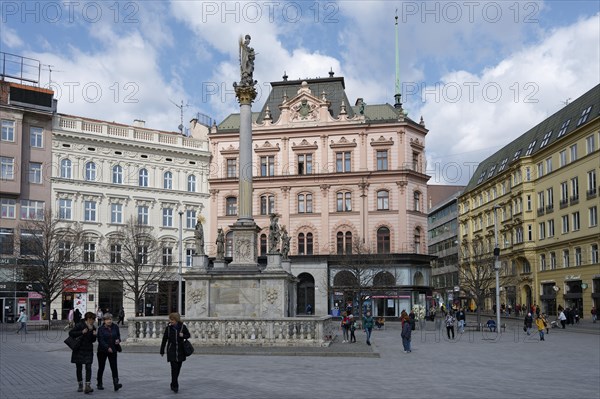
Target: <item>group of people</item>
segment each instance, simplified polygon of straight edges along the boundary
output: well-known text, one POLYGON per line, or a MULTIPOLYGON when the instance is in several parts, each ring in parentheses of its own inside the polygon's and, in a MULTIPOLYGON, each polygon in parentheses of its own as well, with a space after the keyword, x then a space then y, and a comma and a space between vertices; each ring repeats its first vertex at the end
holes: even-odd
MULTIPOLYGON (((93 343, 97 341, 97 352, 98 368, 96 389, 104 390, 103 377, 107 359, 110 366, 114 391, 118 391, 123 386, 120 382, 118 370, 117 355, 121 350, 121 338, 118 324, 114 323, 112 315, 107 312, 103 312, 102 321, 97 328, 94 324, 98 315, 92 312, 86 312, 82 320, 76 323, 69 332, 69 336, 80 341, 78 346, 72 351, 71 362, 75 364, 78 387, 77 391, 88 394, 94 391, 91 385, 92 367, 94 356, 93 343), (85 381, 83 375, 83 369, 85 365, 85 381)), ((180 313, 170 313, 169 322, 164 331, 160 351, 161 356, 164 356, 166 349, 167 359, 171 366, 171 390, 177 393, 179 389, 178 379, 182 365, 186 358, 184 350, 184 340, 190 338, 189 330, 181 321, 180 313)))

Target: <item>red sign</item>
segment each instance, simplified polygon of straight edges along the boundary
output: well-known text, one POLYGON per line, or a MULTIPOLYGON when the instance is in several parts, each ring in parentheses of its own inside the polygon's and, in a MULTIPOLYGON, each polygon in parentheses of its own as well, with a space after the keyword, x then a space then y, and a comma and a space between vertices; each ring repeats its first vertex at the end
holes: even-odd
POLYGON ((43 298, 41 294, 37 292, 28 292, 28 298, 33 299, 41 299, 43 298))
POLYGON ((76 292, 83 293, 87 292, 88 286, 88 280, 84 279, 79 279, 81 280, 64 280, 63 283, 63 291, 66 292, 76 292))

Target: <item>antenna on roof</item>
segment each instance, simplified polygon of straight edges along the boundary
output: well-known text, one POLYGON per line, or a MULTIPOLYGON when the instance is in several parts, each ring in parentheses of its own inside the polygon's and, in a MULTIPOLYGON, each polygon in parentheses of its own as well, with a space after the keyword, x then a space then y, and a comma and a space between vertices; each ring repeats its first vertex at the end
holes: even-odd
MULTIPOLYGON (((52 82, 52 74, 54 66, 54 65, 45 64, 41 64, 46 67, 48 67, 43 69, 49 71, 49 78, 48 87, 50 87, 52 82)), ((58 70, 54 70, 54 72, 63 72, 59 70, 58 70)))
POLYGON ((394 107, 397 109, 402 110, 401 95, 400 71, 399 50, 398 27, 398 11, 396 8, 395 23, 395 94, 394 96, 395 100, 394 107))
POLYGON ((187 107, 189 107, 189 103, 188 103, 184 105, 183 100, 181 100, 181 104, 179 105, 173 101, 172 100, 168 100, 172 103, 178 108, 180 109, 180 123, 178 127, 178 129, 182 135, 184 134, 183 115, 183 109, 187 107))
POLYGON ((572 98, 568 98, 565 100, 560 102, 562 103, 566 106, 567 106, 572 98))

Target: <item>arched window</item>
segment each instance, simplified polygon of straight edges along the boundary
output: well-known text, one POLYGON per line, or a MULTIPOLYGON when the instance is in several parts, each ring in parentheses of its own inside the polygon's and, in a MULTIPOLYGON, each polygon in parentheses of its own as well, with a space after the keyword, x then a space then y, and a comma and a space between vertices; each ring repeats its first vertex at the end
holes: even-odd
POLYGON ((298 238, 298 255, 305 255, 305 237, 304 233, 299 233, 298 238))
POLYGON ((416 227, 414 233, 414 249, 415 253, 419 254, 421 250, 421 229, 418 227, 416 227))
POLYGON ((226 234, 225 245, 225 256, 228 257, 232 257, 233 255, 233 232, 231 231, 226 234))
POLYGON ((90 181, 95 181, 96 179, 96 166, 94 162, 87 162, 85 166, 85 180, 90 181))
POLYGON ((421 194, 419 191, 415 191, 414 194, 414 209, 412 210, 419 212, 421 211, 421 207, 420 202, 421 198, 421 194))
POLYGON ((147 169, 143 168, 139 170, 139 175, 138 173, 139 179, 138 178, 139 184, 139 186, 142 187, 148 187, 149 182, 148 177, 148 173, 147 169))
POLYGON ((227 197, 226 200, 226 215, 229 216, 233 216, 237 215, 237 198, 235 197, 227 197))
POLYGON ((303 233, 299 233, 298 236, 298 255, 312 255, 313 253, 313 233, 309 232, 305 234, 303 233))
POLYGON ((386 227, 380 227, 377 231, 377 252, 380 253, 389 253, 390 251, 390 230, 386 227))
POLYGON ((60 176, 61 178, 70 179, 72 178, 72 163, 70 159, 63 159, 61 161, 60 176))
POLYGON ((265 256, 267 253, 267 235, 265 234, 261 234, 260 239, 260 254, 261 256, 265 256))
POLYGON ((309 232, 309 233, 306 234, 306 254, 308 255, 312 255, 313 253, 313 234, 309 232))
POLYGON ((385 190, 381 190, 377 192, 377 209, 380 210, 389 210, 389 192, 385 190))
POLYGON ((168 171, 164 173, 163 184, 163 188, 166 189, 172 189, 173 187, 173 177, 172 172, 168 171))
POLYGON ((192 174, 188 176, 187 187, 187 191, 190 192, 196 192, 196 176, 192 174))
POLYGON ((275 199, 274 195, 269 195, 265 194, 267 195, 262 195, 260 198, 260 209, 261 215, 266 215, 271 214, 275 212, 275 199))
POLYGON ((351 254, 352 252, 352 233, 348 231, 348 232, 345 233, 345 253, 347 254, 351 254))
POLYGON ((338 232, 336 236, 336 240, 337 246, 336 244, 337 250, 337 254, 342 256, 344 248, 343 238, 343 234, 342 232, 338 232))
POLYGON ((122 166, 118 165, 114 165, 112 171, 112 180, 113 184, 123 184, 123 171, 122 166))

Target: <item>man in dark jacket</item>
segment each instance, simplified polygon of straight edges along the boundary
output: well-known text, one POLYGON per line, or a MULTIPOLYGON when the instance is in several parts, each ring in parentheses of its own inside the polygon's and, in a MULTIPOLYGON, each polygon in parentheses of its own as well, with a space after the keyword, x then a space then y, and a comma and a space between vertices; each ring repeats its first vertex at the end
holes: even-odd
POLYGON ((460 334, 464 333, 464 329, 466 320, 466 315, 462 307, 456 314, 456 319, 458 323, 458 331, 460 334))
POLYGON ((411 352, 411 338, 412 330, 409 319, 405 318, 404 322, 402 324, 402 330, 401 334, 404 351, 404 352, 409 353, 411 352))
POLYGON ((169 323, 164 332, 160 350, 161 356, 164 356, 166 345, 167 355, 167 360, 171 366, 171 390, 177 393, 179 388, 178 381, 178 377, 180 373, 183 361, 186 360, 184 349, 184 341, 191 336, 186 326, 181 321, 179 313, 174 312, 169 315, 169 323))
POLYGON ((531 313, 528 313, 525 317, 524 321, 524 325, 527 335, 530 335, 531 330, 533 322, 533 318, 531 313))

